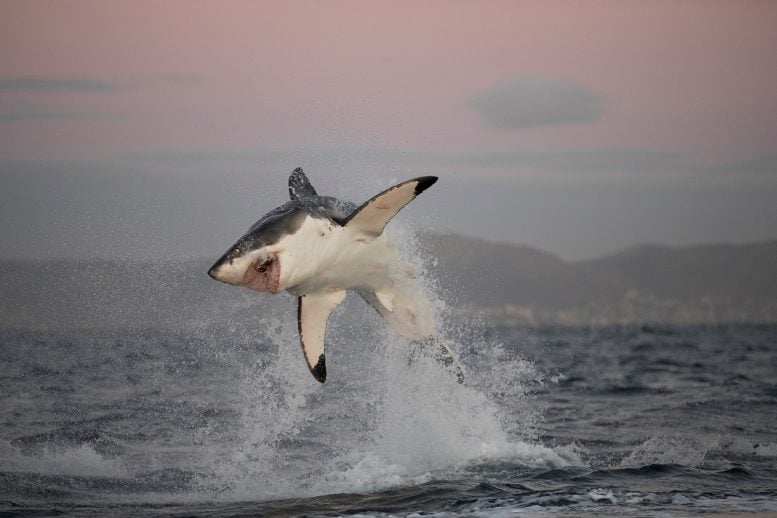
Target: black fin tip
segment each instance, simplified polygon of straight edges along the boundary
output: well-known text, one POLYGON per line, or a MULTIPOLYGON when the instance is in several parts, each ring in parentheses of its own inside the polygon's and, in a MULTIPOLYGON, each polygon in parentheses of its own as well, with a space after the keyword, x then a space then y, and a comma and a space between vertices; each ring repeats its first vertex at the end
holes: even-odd
POLYGON ((325 359, 324 354, 321 354, 316 365, 310 369, 312 374, 317 381, 324 383, 326 379, 326 372, 325 359))
POLYGON ((418 183, 416 184, 414 192, 416 196, 434 184, 439 178, 435 176, 426 176, 418 178, 418 183))

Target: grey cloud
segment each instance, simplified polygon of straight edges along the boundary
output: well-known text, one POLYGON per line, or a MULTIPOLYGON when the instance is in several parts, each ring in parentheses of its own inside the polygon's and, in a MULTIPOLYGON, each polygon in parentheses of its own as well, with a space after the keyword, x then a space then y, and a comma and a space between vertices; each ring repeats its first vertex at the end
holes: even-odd
POLYGON ((167 74, 150 75, 136 76, 128 76, 123 78, 115 83, 117 89, 124 90, 133 90, 151 87, 164 86, 169 86, 180 87, 196 85, 205 82, 205 78, 201 75, 177 73, 171 73, 167 74))
POLYGON ((719 174, 777 174, 777 153, 767 153, 749 160, 727 163, 701 168, 702 172, 707 172, 719 174))
POLYGON ((163 149, 148 151, 123 153, 116 156, 118 160, 138 164, 149 163, 173 166, 186 166, 200 164, 220 165, 225 164, 254 163, 272 166, 289 167, 304 166, 304 164, 333 166, 349 162, 360 162, 386 165, 407 164, 420 165, 439 163, 440 159, 427 152, 377 148, 363 148, 345 149, 341 148, 321 149, 310 148, 300 149, 266 149, 257 148, 237 150, 193 149, 163 149))
POLYGON ((460 153, 450 155, 448 159, 452 165, 470 165, 474 167, 502 167, 519 166, 541 171, 548 171, 568 173, 623 172, 631 173, 665 171, 677 171, 687 169, 687 164, 682 154, 657 150, 641 149, 598 149, 596 150, 568 150, 541 152, 460 153))
POLYGON ((36 76, 20 76, 16 77, 6 77, 0 78, 0 91, 52 92, 75 92, 98 93, 102 92, 107 93, 119 90, 120 86, 116 83, 98 79, 86 77, 58 77, 36 76))
MULTIPOLYGON (((553 174, 585 175, 600 173, 620 173, 633 175, 661 173, 734 175, 738 174, 761 175, 777 174, 777 153, 770 153, 748 160, 709 166, 697 166, 682 152, 656 149, 618 148, 582 150, 522 151, 451 151, 406 150, 391 148, 269 149, 256 148, 230 151, 210 149, 192 150, 173 149, 127 153, 116 156, 119 161, 142 167, 152 165, 188 170, 192 168, 212 169, 227 167, 261 167, 286 171, 298 166, 336 171, 375 168, 391 171, 433 171, 443 174, 447 168, 455 168, 458 174, 470 169, 473 175, 489 170, 498 170, 502 177, 528 170, 553 174)), ((0 122, 3 116, 0 110, 0 122)))
POLYGON ((535 75, 519 75, 500 82, 489 90, 473 97, 469 104, 478 111, 488 125, 501 129, 521 129, 541 126, 574 123, 591 122, 599 119, 604 112, 604 103, 600 97, 580 83, 554 77, 535 75))
POLYGON ((410 168, 429 167, 434 168, 457 167, 470 167, 476 170, 488 168, 525 168, 541 171, 564 173, 622 172, 627 173, 687 171, 689 167, 685 157, 680 153, 646 149, 609 149, 587 150, 478 152, 474 151, 446 152, 373 148, 369 149, 265 150, 256 149, 229 152, 213 150, 161 150, 150 152, 127 153, 117 157, 123 161, 184 166, 209 163, 241 163, 250 162, 282 168, 308 164, 322 166, 334 166, 345 162, 375 164, 392 169, 397 167, 410 168))
POLYGON ((67 117, 67 113, 61 110, 54 108, 40 106, 30 103, 15 103, 11 104, 0 104, 0 123, 14 122, 35 119, 53 119, 67 117))
POLYGON ((20 76, 12 77, 0 77, 0 94, 6 94, 0 100, 0 123, 10 123, 20 121, 74 118, 95 118, 116 117, 115 113, 100 111, 67 108, 65 104, 42 102, 37 94, 58 93, 107 94, 122 92, 161 84, 177 86, 195 84, 202 81, 201 76, 182 74, 168 74, 138 78, 127 77, 120 80, 110 81, 87 77, 20 76), (35 101, 22 101, 14 100, 14 94, 32 94, 35 101))
POLYGON ((133 77, 125 77, 119 80, 109 81, 91 77, 22 76, 10 77, 0 77, 0 91, 11 92, 45 93, 49 92, 60 93, 111 93, 140 88, 151 85, 158 84, 187 85, 200 83, 204 80, 201 76, 190 74, 178 74, 173 73, 153 76, 133 77))
POLYGON ((76 111, 62 108, 56 105, 40 103, 16 102, 8 103, 4 102, 0 102, 0 123, 12 123, 21 121, 63 119, 90 119, 111 118, 116 116, 116 114, 110 113, 84 110, 76 111))
POLYGON ((63 112, 56 110, 45 110, 26 103, 21 103, 8 106, 4 106, 0 107, 0 123, 5 122, 14 122, 32 119, 55 119, 64 116, 63 112))

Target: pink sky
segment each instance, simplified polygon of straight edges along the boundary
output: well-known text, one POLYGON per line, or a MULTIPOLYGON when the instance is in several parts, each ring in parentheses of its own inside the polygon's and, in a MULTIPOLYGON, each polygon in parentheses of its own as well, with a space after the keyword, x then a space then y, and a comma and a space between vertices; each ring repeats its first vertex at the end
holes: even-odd
POLYGON ((777 136, 776 2, 221 2, 107 2, 99 1, 3 2, 0 77, 89 78, 117 84, 116 92, 81 92, 1 91, 3 109, 18 103, 71 115, 31 118, 2 125, 4 157, 110 159, 122 153, 172 149, 238 150, 299 146, 336 147, 357 145, 380 148, 484 151, 623 148, 680 151, 695 163, 742 160, 773 151, 777 136), (604 115, 594 122, 514 130, 494 129, 485 124, 467 100, 503 79, 520 74, 551 76, 579 83, 604 99, 604 115))
POLYGON ((153 174, 177 169, 214 175, 223 170, 290 169, 300 165, 342 185, 366 169, 381 179, 431 173, 449 176, 438 190, 449 198, 478 187, 493 203, 479 221, 446 213, 440 216, 456 231, 540 246, 568 257, 588 256, 649 240, 679 244, 711 240, 742 240, 774 237, 777 215, 769 196, 777 191, 777 1, 396 2, 392 1, 282 2, 205 1, 5 1, 0 4, 0 163, 61 163, 115 166, 153 174), (541 202, 534 212, 519 213, 514 199, 494 200, 512 189, 541 202), (556 206, 536 229, 525 222, 556 206), (509 115, 506 125, 493 122, 503 112, 509 115), (521 226, 502 223, 521 219, 521 226))

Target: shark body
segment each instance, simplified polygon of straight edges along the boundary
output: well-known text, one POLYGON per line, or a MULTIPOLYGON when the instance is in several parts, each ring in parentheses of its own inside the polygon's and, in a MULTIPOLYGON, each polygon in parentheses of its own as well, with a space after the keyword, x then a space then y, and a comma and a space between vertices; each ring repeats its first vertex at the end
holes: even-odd
POLYGON ((332 310, 345 299, 347 289, 355 291, 384 317, 394 330, 432 354, 445 365, 452 368, 461 382, 463 375, 448 346, 438 338, 435 321, 425 297, 412 281, 414 269, 402 259, 383 231, 390 219, 417 196, 437 181, 437 177, 428 176, 411 179, 389 188, 359 206, 327 196, 319 196, 301 169, 297 167, 289 178, 290 201, 264 215, 212 266, 208 273, 212 278, 225 283, 271 293, 286 291, 298 298, 298 328, 303 352, 310 371, 317 381, 326 381, 325 342, 327 321, 332 310))

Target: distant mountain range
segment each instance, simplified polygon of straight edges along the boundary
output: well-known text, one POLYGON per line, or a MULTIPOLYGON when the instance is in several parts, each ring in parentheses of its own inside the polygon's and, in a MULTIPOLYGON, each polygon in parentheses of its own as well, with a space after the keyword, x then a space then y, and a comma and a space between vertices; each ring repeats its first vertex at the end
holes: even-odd
MULTIPOLYGON (((740 245, 709 245, 673 248, 654 245, 638 247, 598 259, 571 263, 531 247, 485 241, 454 235, 424 234, 419 237, 424 257, 432 257, 436 265, 425 273, 436 282, 449 305, 464 314, 478 313, 507 325, 567 324, 572 325, 647 323, 701 324, 777 322, 777 241, 740 245)), ((39 262, 0 261, 0 327, 148 327, 210 321, 214 315, 228 315, 236 323, 244 316, 256 317, 256 312, 288 311, 287 304, 256 304, 258 294, 221 285, 205 275, 211 259, 190 259, 172 262, 123 262, 119 261, 65 259, 39 262)))
POLYGON ((549 254, 529 247, 483 241, 451 235, 429 234, 423 239, 431 253, 440 259, 442 284, 453 289, 453 293, 465 304, 479 308, 495 318, 516 323, 606 324, 643 322, 666 323, 754 323, 777 322, 777 241, 740 245, 705 245, 674 248, 656 245, 640 246, 598 259, 569 263, 549 254))

